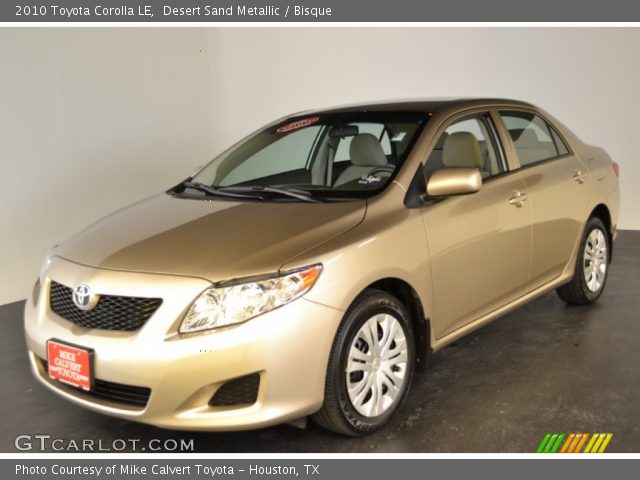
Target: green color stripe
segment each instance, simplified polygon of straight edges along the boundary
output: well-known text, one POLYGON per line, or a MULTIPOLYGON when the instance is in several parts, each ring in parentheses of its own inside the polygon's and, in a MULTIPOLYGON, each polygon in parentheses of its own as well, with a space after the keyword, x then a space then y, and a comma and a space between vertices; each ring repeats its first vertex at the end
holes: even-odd
POLYGON ((557 441, 556 441, 554 446, 551 448, 550 453, 556 453, 562 444, 563 439, 564 441, 565 435, 564 433, 560 433, 558 436, 557 441))
POLYGON ((547 433, 539 445, 536 451, 536 453, 543 453, 546 445, 549 440, 551 436, 551 434, 549 433, 547 433))
POLYGON ((555 433, 553 434, 552 434, 546 446, 545 445, 544 453, 552 453, 551 450, 552 448, 555 444, 556 438, 557 440, 558 435, 559 434, 555 433))

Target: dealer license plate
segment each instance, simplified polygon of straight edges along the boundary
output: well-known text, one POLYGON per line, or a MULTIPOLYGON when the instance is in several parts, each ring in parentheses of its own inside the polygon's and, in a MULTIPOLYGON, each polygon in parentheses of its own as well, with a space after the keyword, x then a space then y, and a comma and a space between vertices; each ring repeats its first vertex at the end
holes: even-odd
POLYGON ((48 374, 50 378, 55 379, 72 386, 86 390, 91 390, 93 383, 93 350, 73 345, 53 339, 47 342, 48 364, 48 374))

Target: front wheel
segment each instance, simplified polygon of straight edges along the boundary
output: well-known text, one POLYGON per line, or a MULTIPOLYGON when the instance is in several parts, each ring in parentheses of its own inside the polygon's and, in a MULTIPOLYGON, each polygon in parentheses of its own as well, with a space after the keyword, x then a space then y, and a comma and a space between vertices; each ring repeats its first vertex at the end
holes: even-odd
POLYGON ((560 298, 569 304, 576 305, 585 305, 595 302, 603 292, 606 282, 608 273, 610 248, 608 232, 602 221, 598 217, 593 217, 587 223, 576 262, 575 271, 571 282, 558 288, 557 292, 560 298))
POLYGON ((411 321, 405 308, 394 296, 382 291, 370 289, 361 294, 347 311, 334 341, 329 361, 325 389, 324 407, 312 418, 321 426, 339 433, 356 436, 374 432, 386 424, 405 398, 412 378, 415 361, 415 351, 411 321))

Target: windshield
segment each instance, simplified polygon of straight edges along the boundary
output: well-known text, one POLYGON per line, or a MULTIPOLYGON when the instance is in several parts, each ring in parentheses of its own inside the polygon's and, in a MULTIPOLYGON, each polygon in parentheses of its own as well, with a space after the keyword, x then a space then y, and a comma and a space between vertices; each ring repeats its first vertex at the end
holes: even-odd
POLYGON ((243 196, 259 192, 262 199, 280 197, 279 193, 296 192, 297 196, 287 195, 286 200, 299 201, 302 194, 318 199, 366 198, 383 190, 400 168, 428 117, 424 114, 394 112, 341 112, 341 113, 309 115, 288 118, 249 137, 215 159, 188 182, 185 187, 199 187, 209 193, 241 192, 243 196))

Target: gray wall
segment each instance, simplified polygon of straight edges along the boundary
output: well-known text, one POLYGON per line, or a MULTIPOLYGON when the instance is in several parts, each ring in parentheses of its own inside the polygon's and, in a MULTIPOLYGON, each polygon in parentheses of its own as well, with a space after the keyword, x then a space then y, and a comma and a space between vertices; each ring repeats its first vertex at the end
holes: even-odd
POLYGON ((603 146, 621 164, 623 201, 620 228, 640 229, 640 191, 635 184, 640 178, 640 163, 637 158, 640 57, 636 54, 640 41, 640 29, 546 28, 227 28, 220 29, 138 28, 0 29, 0 171, 4 181, 0 190, 0 304, 24 298, 37 274, 41 258, 48 246, 60 241, 105 214, 131 202, 167 188, 235 140, 276 117, 296 110, 366 100, 432 96, 504 96, 533 101, 556 115, 586 141, 603 146))
POLYGON ((0 169, 3 181, 0 190, 0 304, 24 298, 38 273, 41 259, 48 246, 57 243, 105 214, 167 187, 207 160, 215 149, 215 106, 212 96, 211 60, 207 52, 207 30, 157 29, 65 28, 47 29, 25 28, 21 29, 0 29, 0 169))

